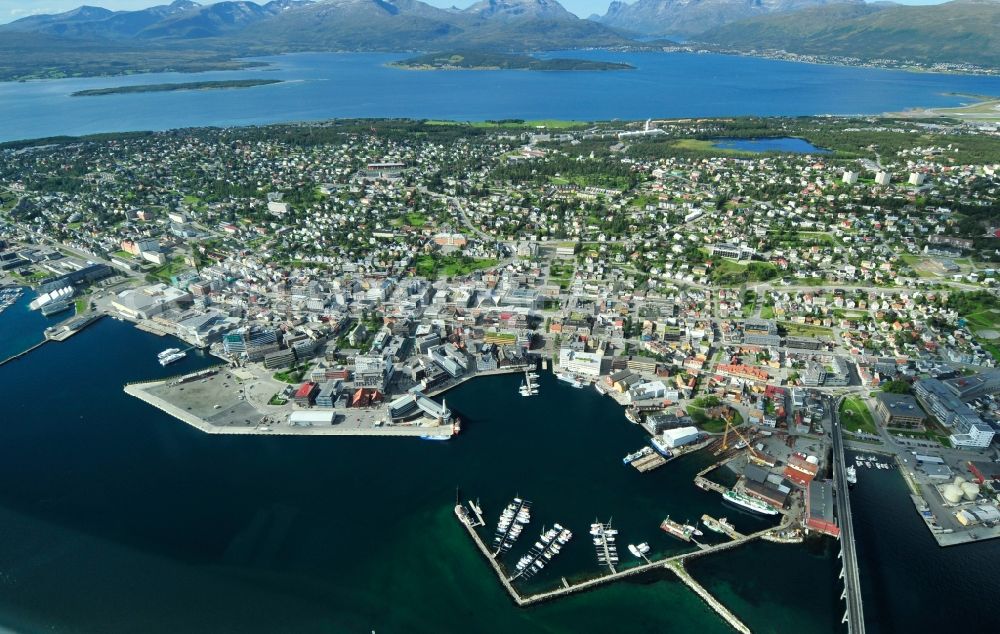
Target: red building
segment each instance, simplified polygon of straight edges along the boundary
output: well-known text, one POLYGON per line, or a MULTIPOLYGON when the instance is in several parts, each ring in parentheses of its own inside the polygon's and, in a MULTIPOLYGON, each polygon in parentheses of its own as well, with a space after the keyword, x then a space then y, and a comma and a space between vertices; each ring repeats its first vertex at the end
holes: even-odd
POLYGON ((805 524, 807 529, 817 531, 838 539, 841 532, 834 519, 834 510, 833 487, 831 481, 811 481, 808 486, 805 498, 806 506, 806 519, 805 524))
POLYGON ((295 393, 293 398, 296 404, 303 407, 309 407, 314 401, 315 397, 319 390, 318 385, 311 381, 307 381, 302 383, 295 393))

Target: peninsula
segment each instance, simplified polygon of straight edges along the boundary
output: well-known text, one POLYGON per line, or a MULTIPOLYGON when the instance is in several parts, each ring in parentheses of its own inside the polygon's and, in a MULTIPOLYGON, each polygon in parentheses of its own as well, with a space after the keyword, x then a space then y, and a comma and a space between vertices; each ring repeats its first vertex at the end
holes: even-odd
POLYGON ((185 91, 196 90, 230 89, 245 88, 282 83, 282 80, 272 79, 246 79, 241 80, 206 81, 196 82, 134 85, 82 90, 71 93, 72 97, 93 96, 100 96, 120 94, 185 91))
POLYGON ((523 70, 546 71, 588 71, 635 70, 634 66, 624 63, 565 58, 541 59, 528 55, 476 51, 474 52, 453 52, 431 53, 410 58, 391 63, 392 67, 416 70, 523 70))

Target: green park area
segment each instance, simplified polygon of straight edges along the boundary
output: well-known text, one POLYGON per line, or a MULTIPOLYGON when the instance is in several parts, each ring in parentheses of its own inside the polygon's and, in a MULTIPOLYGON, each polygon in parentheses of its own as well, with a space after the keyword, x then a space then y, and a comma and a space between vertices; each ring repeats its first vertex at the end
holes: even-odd
POLYGON ((480 259, 473 258, 466 256, 429 254, 418 257, 416 264, 416 271, 419 276, 430 278, 451 277, 466 275, 474 271, 489 268, 498 264, 497 260, 488 258, 480 259))
POLYGON ((150 271, 149 276, 165 283, 170 283, 171 279, 187 268, 183 257, 178 256, 167 261, 166 263, 155 268, 150 271))
POLYGON ((710 278, 714 284, 724 286, 734 286, 749 282, 758 282, 772 279, 777 276, 778 270, 775 265, 763 262, 751 262, 744 264, 723 259, 716 261, 710 272, 710 278))
POLYGON ((303 365, 292 367, 292 368, 274 373, 273 378, 284 383, 297 384, 302 382, 309 368, 309 364, 303 364, 303 365))
POLYGON ((843 427, 849 431, 856 432, 860 432, 877 435, 877 431, 874 420, 866 404, 860 399, 853 397, 849 397, 844 400, 840 409, 840 420, 843 427))
POLYGON ((791 336, 812 337, 832 337, 833 333, 830 328, 808 324, 800 324, 792 322, 782 322, 777 325, 784 330, 786 334, 791 336))

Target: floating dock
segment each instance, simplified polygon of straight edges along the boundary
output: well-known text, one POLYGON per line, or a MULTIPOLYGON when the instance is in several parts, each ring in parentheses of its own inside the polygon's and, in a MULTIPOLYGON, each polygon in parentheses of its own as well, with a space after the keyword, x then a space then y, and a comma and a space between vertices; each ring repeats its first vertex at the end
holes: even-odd
POLYGON ((657 453, 653 453, 638 459, 630 463, 632 467, 633 467, 641 473, 653 470, 662 466, 667 463, 667 459, 657 453))

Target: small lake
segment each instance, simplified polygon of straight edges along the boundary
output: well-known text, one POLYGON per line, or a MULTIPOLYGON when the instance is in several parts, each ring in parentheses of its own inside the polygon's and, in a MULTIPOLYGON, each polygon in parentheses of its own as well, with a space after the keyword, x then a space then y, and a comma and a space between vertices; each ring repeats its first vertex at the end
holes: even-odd
POLYGON ((260 58, 271 65, 265 68, 185 74, 174 73, 0 83, 0 141, 117 131, 156 130, 203 126, 232 126, 359 117, 400 117, 478 121, 489 119, 560 119, 581 121, 683 117, 772 116, 875 114, 915 107, 955 106, 970 100, 957 94, 1000 95, 1000 77, 922 73, 801 63, 714 54, 590 51, 551 52, 552 57, 571 57, 632 64, 637 70, 544 72, 471 70, 449 71, 415 71, 389 67, 387 63, 408 57, 404 54, 354 53, 307 53, 260 58), (188 91, 72 97, 74 91, 146 84, 277 78, 281 83, 242 89, 188 91))
POLYGON ((811 154, 829 154, 828 150, 815 146, 804 139, 793 137, 774 137, 772 138, 726 138, 714 140, 713 147, 721 149, 734 150, 743 152, 762 153, 773 152, 811 154))

